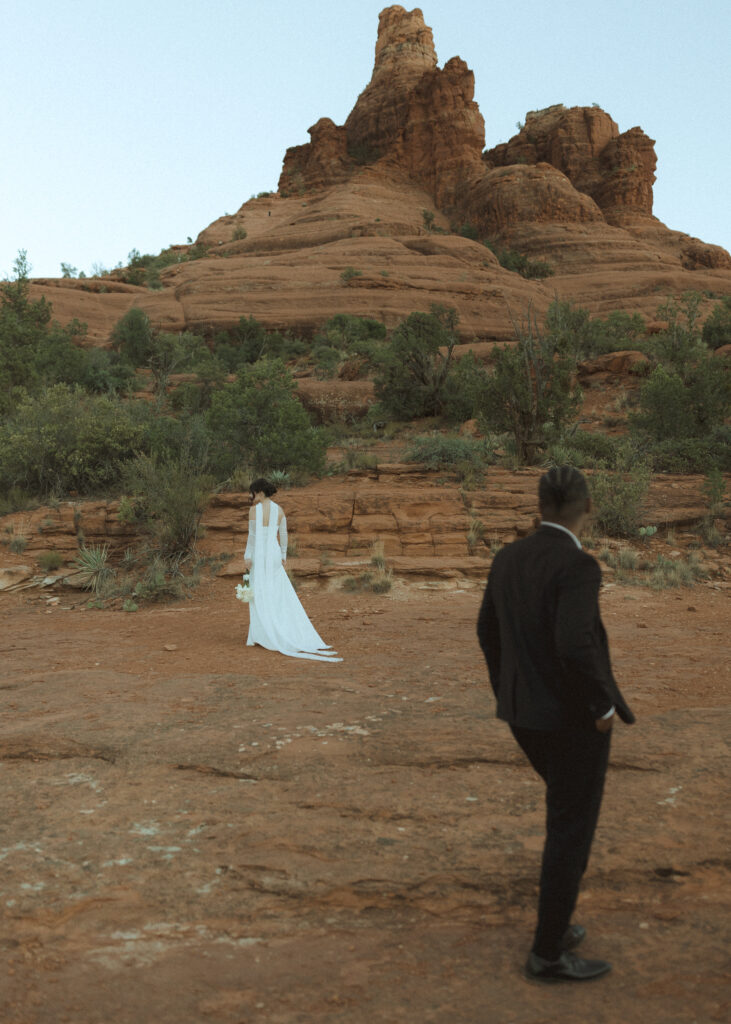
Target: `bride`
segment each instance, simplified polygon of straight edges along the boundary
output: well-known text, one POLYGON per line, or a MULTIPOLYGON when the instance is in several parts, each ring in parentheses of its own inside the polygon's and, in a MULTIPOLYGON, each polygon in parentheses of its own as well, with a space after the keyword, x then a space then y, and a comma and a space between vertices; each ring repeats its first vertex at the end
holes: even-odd
POLYGON ((293 657, 335 662, 341 661, 316 632, 304 610, 284 569, 287 551, 287 524, 282 508, 270 499, 277 489, 265 478, 256 478, 249 487, 252 506, 249 513, 248 536, 244 559, 246 570, 250 572, 252 599, 249 604, 250 622, 247 646, 258 644, 265 648, 293 657))

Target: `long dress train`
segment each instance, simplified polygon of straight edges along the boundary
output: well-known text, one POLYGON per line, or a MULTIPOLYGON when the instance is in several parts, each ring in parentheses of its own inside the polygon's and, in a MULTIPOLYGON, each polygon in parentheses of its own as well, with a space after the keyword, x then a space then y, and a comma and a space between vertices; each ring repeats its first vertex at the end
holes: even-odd
POLYGON ((291 657, 333 662, 342 661, 317 633, 304 610, 284 569, 287 547, 287 529, 284 515, 279 523, 280 506, 270 500, 268 525, 264 526, 262 504, 255 505, 255 519, 249 521, 249 530, 245 558, 251 559, 250 583, 253 600, 249 604, 250 622, 247 646, 258 644, 269 650, 277 651, 291 657))

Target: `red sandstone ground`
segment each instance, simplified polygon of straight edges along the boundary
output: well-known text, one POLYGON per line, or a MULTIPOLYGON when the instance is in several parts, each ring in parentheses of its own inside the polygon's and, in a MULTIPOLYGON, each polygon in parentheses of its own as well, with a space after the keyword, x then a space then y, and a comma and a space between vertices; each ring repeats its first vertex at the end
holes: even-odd
MULTIPOLYGON (((491 469, 485 493, 469 495, 374 446, 379 470, 312 484, 283 498, 300 548, 304 601, 317 627, 343 653, 342 665, 317 665, 245 648, 246 610, 234 601, 232 576, 206 581, 189 600, 130 613, 86 610, 79 592, 28 590, 0 595, 2 822, 0 826, 0 1021, 4 1024, 377 1024, 707 1024, 728 1019, 728 657, 728 563, 723 548, 700 552, 710 579, 692 589, 657 592, 608 579, 602 600, 618 677, 638 716, 635 728, 617 727, 605 805, 578 915, 589 930, 586 952, 614 961, 615 973, 587 987, 545 989, 520 977, 533 921, 542 827, 542 791, 495 715, 473 629, 488 561, 467 552, 469 521, 478 516, 489 540, 504 541, 531 527, 536 471, 491 469), (380 537, 398 574, 394 589, 384 596, 344 593, 338 577, 380 537)), ((107 345, 112 325, 134 304, 165 330, 224 328, 251 314, 269 326, 309 332, 338 311, 381 318, 389 325, 436 300, 458 308, 464 340, 513 338, 509 312, 544 311, 555 293, 603 315, 620 308, 652 318, 664 297, 691 289, 705 293, 704 314, 729 288, 729 254, 666 228, 652 217, 653 143, 637 127, 622 133, 605 111, 557 107, 531 114, 514 140, 487 152, 468 67, 456 58, 440 70, 422 14, 394 6, 382 13, 373 79, 343 127, 321 119, 306 146, 288 150, 280 193, 250 201, 200 233, 212 256, 163 271, 161 292, 104 280, 36 282, 63 324, 75 315, 89 324, 89 342, 107 345), (456 234, 435 234, 426 223, 447 231, 454 190, 467 186, 460 219, 556 269, 549 282, 530 282, 499 267, 490 250, 456 234), (357 166, 347 152, 354 145, 384 153, 374 165, 357 166)), ((20 513, 2 522, 29 539, 23 556, 2 552, 2 564, 33 577, 39 552, 52 548, 72 559, 80 522, 89 543, 110 542, 115 559, 133 539, 116 517, 117 503, 98 501, 20 513)), ((661 528, 647 551, 676 557, 705 509, 700 477, 656 477, 644 522, 661 528)), ((589 428, 621 429, 627 366, 589 373, 584 412, 589 428)), ((219 495, 205 515, 208 552, 241 552, 246 496, 219 495)), ((303 382, 303 403, 327 422, 368 402, 368 382, 303 382)))
POLYGON ((289 1024, 297 1021, 498 1024, 685 1024, 728 1020, 727 680, 728 590, 719 582, 663 593, 609 583, 601 597, 618 676, 637 714, 637 726, 616 728, 605 806, 577 917, 590 931, 585 951, 614 961, 615 973, 583 988, 541 987, 520 977, 532 923, 542 831, 542 792, 494 711, 473 629, 481 592, 480 580, 397 585, 384 597, 306 586, 300 593, 317 627, 345 658, 338 666, 295 661, 244 645, 247 611, 233 599, 230 577, 206 581, 190 600, 131 613, 82 610, 77 594, 50 608, 38 589, 2 596, 2 763, 0 1019, 6 1024, 289 1024))

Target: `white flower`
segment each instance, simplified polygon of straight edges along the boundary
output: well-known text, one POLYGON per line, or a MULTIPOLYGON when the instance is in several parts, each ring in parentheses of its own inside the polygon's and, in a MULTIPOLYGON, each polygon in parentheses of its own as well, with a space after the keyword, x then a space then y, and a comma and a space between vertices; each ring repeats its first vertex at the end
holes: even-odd
POLYGON ((238 584, 235 589, 235 594, 237 599, 245 603, 250 603, 252 599, 252 592, 249 583, 249 577, 247 573, 243 578, 243 584, 238 584))

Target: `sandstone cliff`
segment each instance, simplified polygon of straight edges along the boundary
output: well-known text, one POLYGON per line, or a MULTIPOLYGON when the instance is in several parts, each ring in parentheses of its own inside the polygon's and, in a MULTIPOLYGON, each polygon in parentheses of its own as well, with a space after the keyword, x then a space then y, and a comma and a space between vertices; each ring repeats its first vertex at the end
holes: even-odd
POLYGON ((89 341, 104 344, 115 321, 132 305, 140 305, 163 330, 222 328, 250 314, 272 327, 308 333, 337 312, 378 317, 391 326, 410 312, 441 301, 458 308, 464 338, 505 339, 512 337, 510 313, 531 304, 540 315, 556 294, 602 315, 619 308, 652 318, 664 296, 694 290, 715 296, 731 293, 731 256, 724 250, 665 227, 652 213, 656 160, 654 143, 638 126, 622 132, 609 114, 595 106, 566 109, 562 104, 528 114, 516 137, 485 151, 485 123, 474 98, 474 75, 457 56, 440 68, 431 33, 420 10, 393 5, 380 12, 373 75, 342 127, 325 116, 309 129, 311 142, 287 150, 277 193, 247 201, 234 216, 224 215, 200 233, 197 242, 208 247, 208 257, 163 270, 161 291, 104 282, 41 281, 34 288, 52 300, 59 321, 76 316, 89 324, 89 341), (486 238, 552 265, 555 274, 547 282, 529 281, 500 267, 488 248, 454 232, 466 224, 478 239, 486 238), (359 272, 344 281, 341 273, 351 267, 359 272))

